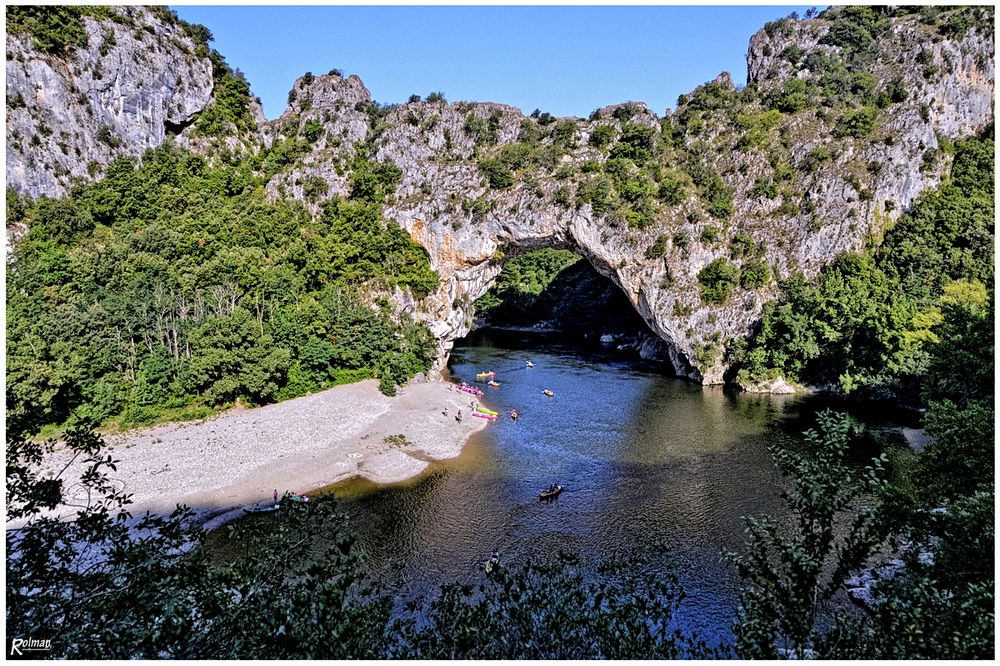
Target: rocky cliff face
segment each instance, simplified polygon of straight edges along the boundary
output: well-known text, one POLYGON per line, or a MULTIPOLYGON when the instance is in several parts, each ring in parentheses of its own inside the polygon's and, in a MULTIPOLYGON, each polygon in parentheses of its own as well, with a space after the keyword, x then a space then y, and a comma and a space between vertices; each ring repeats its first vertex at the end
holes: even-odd
POLYGON ((34 47, 30 34, 7 35, 7 185, 29 196, 61 196, 75 179, 92 179, 114 158, 123 154, 138 156, 146 149, 160 145, 171 134, 182 134, 197 113, 205 108, 212 98, 213 76, 211 60, 196 53, 197 45, 175 25, 142 8, 114 7, 114 21, 84 16, 85 43, 62 54, 48 54, 34 47))
MULTIPOLYGON (((352 156, 361 145, 377 160, 396 164, 404 175, 385 212, 423 246, 442 279, 439 290, 420 303, 399 292, 395 302, 428 324, 440 342, 440 366, 455 340, 470 331, 474 301, 491 287, 507 254, 550 245, 576 250, 618 285, 652 330, 666 342, 677 372, 707 384, 723 382, 725 343, 745 335, 777 291, 777 280, 799 271, 810 277, 838 254, 874 241, 925 190, 938 184, 948 165, 947 143, 976 132, 992 120, 994 85, 992 11, 988 17, 953 33, 926 23, 917 14, 893 19, 864 51, 830 37, 838 17, 773 23, 752 38, 748 54, 748 87, 737 90, 726 74, 681 99, 677 110, 660 119, 641 103, 604 107, 587 120, 524 116, 517 108, 491 103, 412 102, 386 110, 375 106, 360 79, 332 74, 299 78, 288 110, 275 122, 258 121, 263 146, 307 137, 309 149, 267 183, 269 196, 302 198, 316 211, 325 198, 347 194, 352 156), (732 267, 722 298, 705 298, 706 269, 711 264, 732 267)), ((169 53, 130 29, 117 33, 108 54, 99 53, 107 23, 88 22, 89 44, 66 62, 37 56, 23 40, 8 43, 8 185, 32 194, 60 194, 71 176, 83 176, 91 159, 102 165, 114 154, 98 135, 107 126, 133 155, 164 140, 169 128, 182 128, 211 97, 211 66, 179 46, 169 53), (11 109, 11 96, 22 95, 25 106, 11 109)))

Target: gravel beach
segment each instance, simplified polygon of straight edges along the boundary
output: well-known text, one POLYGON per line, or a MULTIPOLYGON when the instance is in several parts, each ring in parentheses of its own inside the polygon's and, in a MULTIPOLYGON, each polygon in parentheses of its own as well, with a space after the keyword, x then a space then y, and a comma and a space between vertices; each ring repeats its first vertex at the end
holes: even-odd
MULTIPOLYGON (((392 483, 416 476, 432 462, 457 456, 470 435, 486 426, 488 421, 471 417, 472 396, 453 389, 445 381, 406 385, 392 399, 381 394, 374 379, 259 408, 234 410, 203 421, 163 425, 106 437, 113 457, 121 461, 110 477, 134 496, 131 511, 135 517, 147 511, 168 512, 179 503, 194 508, 198 520, 209 530, 241 514, 243 505, 272 500, 273 491, 303 493, 358 475, 377 483, 392 483), (464 415, 461 423, 454 418, 460 409, 464 415)), ((57 455, 47 463, 53 467, 59 463, 57 455)))

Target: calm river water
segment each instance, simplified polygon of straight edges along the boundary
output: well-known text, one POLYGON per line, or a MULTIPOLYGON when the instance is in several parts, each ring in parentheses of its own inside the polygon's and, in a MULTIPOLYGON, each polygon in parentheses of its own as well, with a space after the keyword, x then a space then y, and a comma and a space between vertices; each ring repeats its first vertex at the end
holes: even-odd
POLYGON ((777 396, 755 396, 705 388, 599 351, 555 344, 538 335, 479 332, 454 348, 450 368, 454 380, 473 381, 476 372, 495 369, 501 388, 485 388, 484 405, 504 413, 515 407, 521 416, 516 422, 504 416, 473 437, 459 458, 433 465, 429 473, 415 481, 385 489, 354 481, 336 489, 376 576, 400 597, 434 591, 441 583, 474 578, 494 549, 509 563, 565 548, 594 563, 617 553, 665 542, 672 549, 662 565, 675 571, 688 594, 677 617, 678 625, 716 640, 728 636, 734 613, 737 586, 733 571, 719 559, 724 549, 740 549, 744 542, 742 515, 780 512, 780 480, 766 446, 799 431, 799 400, 777 396), (538 491, 553 482, 567 486, 555 502, 539 503, 538 491), (554 390, 554 398, 543 395, 543 388, 554 390), (524 367, 530 357, 536 367, 524 367))

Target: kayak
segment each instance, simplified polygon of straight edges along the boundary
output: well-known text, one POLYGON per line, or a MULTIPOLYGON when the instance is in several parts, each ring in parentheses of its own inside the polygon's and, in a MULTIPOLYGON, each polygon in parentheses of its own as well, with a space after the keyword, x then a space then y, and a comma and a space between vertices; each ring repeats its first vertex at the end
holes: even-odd
POLYGON ((519 415, 517 411, 513 410, 510 413, 510 417, 511 419, 516 421, 519 415))
POLYGON ((475 387, 464 387, 458 386, 458 390, 472 395, 479 396, 484 395, 483 391, 475 387))
POLYGON ((542 393, 549 397, 555 396, 554 395, 554 393, 550 390, 546 389, 542 391, 544 392, 542 393))
POLYGON ((247 513, 260 513, 271 512, 275 511, 279 509, 279 505, 275 504, 260 505, 244 506, 243 511, 247 513))
POLYGON ((526 362, 526 367, 530 368, 535 366, 534 365, 533 362, 529 361, 526 362))
POLYGON ((495 376, 495 372, 492 371, 490 372, 477 373, 476 376, 478 378, 484 378, 491 377, 495 376))
POLYGON ((497 415, 489 414, 478 412, 473 412, 473 416, 490 420, 495 420, 498 418, 497 415))
POLYGON ((539 492, 539 499, 549 499, 557 497, 563 490, 563 486, 558 486, 554 490, 550 491, 546 490, 539 492))
POLYGON ((488 385, 494 387, 500 387, 500 384, 497 382, 493 380, 492 380, 488 382, 488 385))
POLYGON ((492 410, 482 407, 478 407, 476 410, 477 413, 482 413, 494 416, 498 415, 497 411, 492 410))

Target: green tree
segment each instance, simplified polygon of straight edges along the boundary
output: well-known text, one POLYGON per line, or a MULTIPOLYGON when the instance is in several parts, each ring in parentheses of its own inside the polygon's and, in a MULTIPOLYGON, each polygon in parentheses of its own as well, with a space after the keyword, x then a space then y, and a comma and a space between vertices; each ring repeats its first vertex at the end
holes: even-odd
POLYGON ((882 459, 875 459, 860 474, 851 469, 848 458, 849 422, 845 416, 826 411, 817 416, 819 430, 808 430, 804 435, 805 451, 799 451, 771 446, 771 452, 779 469, 789 480, 791 488, 781 494, 791 512, 790 529, 786 532, 781 523, 773 518, 747 518, 749 539, 746 554, 728 553, 727 557, 735 566, 742 580, 738 621, 733 629, 736 636, 736 650, 741 658, 778 658, 787 654, 802 659, 813 653, 822 634, 816 623, 817 617, 851 571, 862 565, 881 540, 874 510, 861 501, 862 494, 877 492, 885 486, 881 473, 882 459), (849 525, 845 530, 841 526, 849 517, 849 525))
POLYGON ((699 271, 698 276, 701 298, 703 302, 711 304, 722 304, 727 300, 738 282, 740 269, 724 259, 719 258, 714 260, 699 271))

